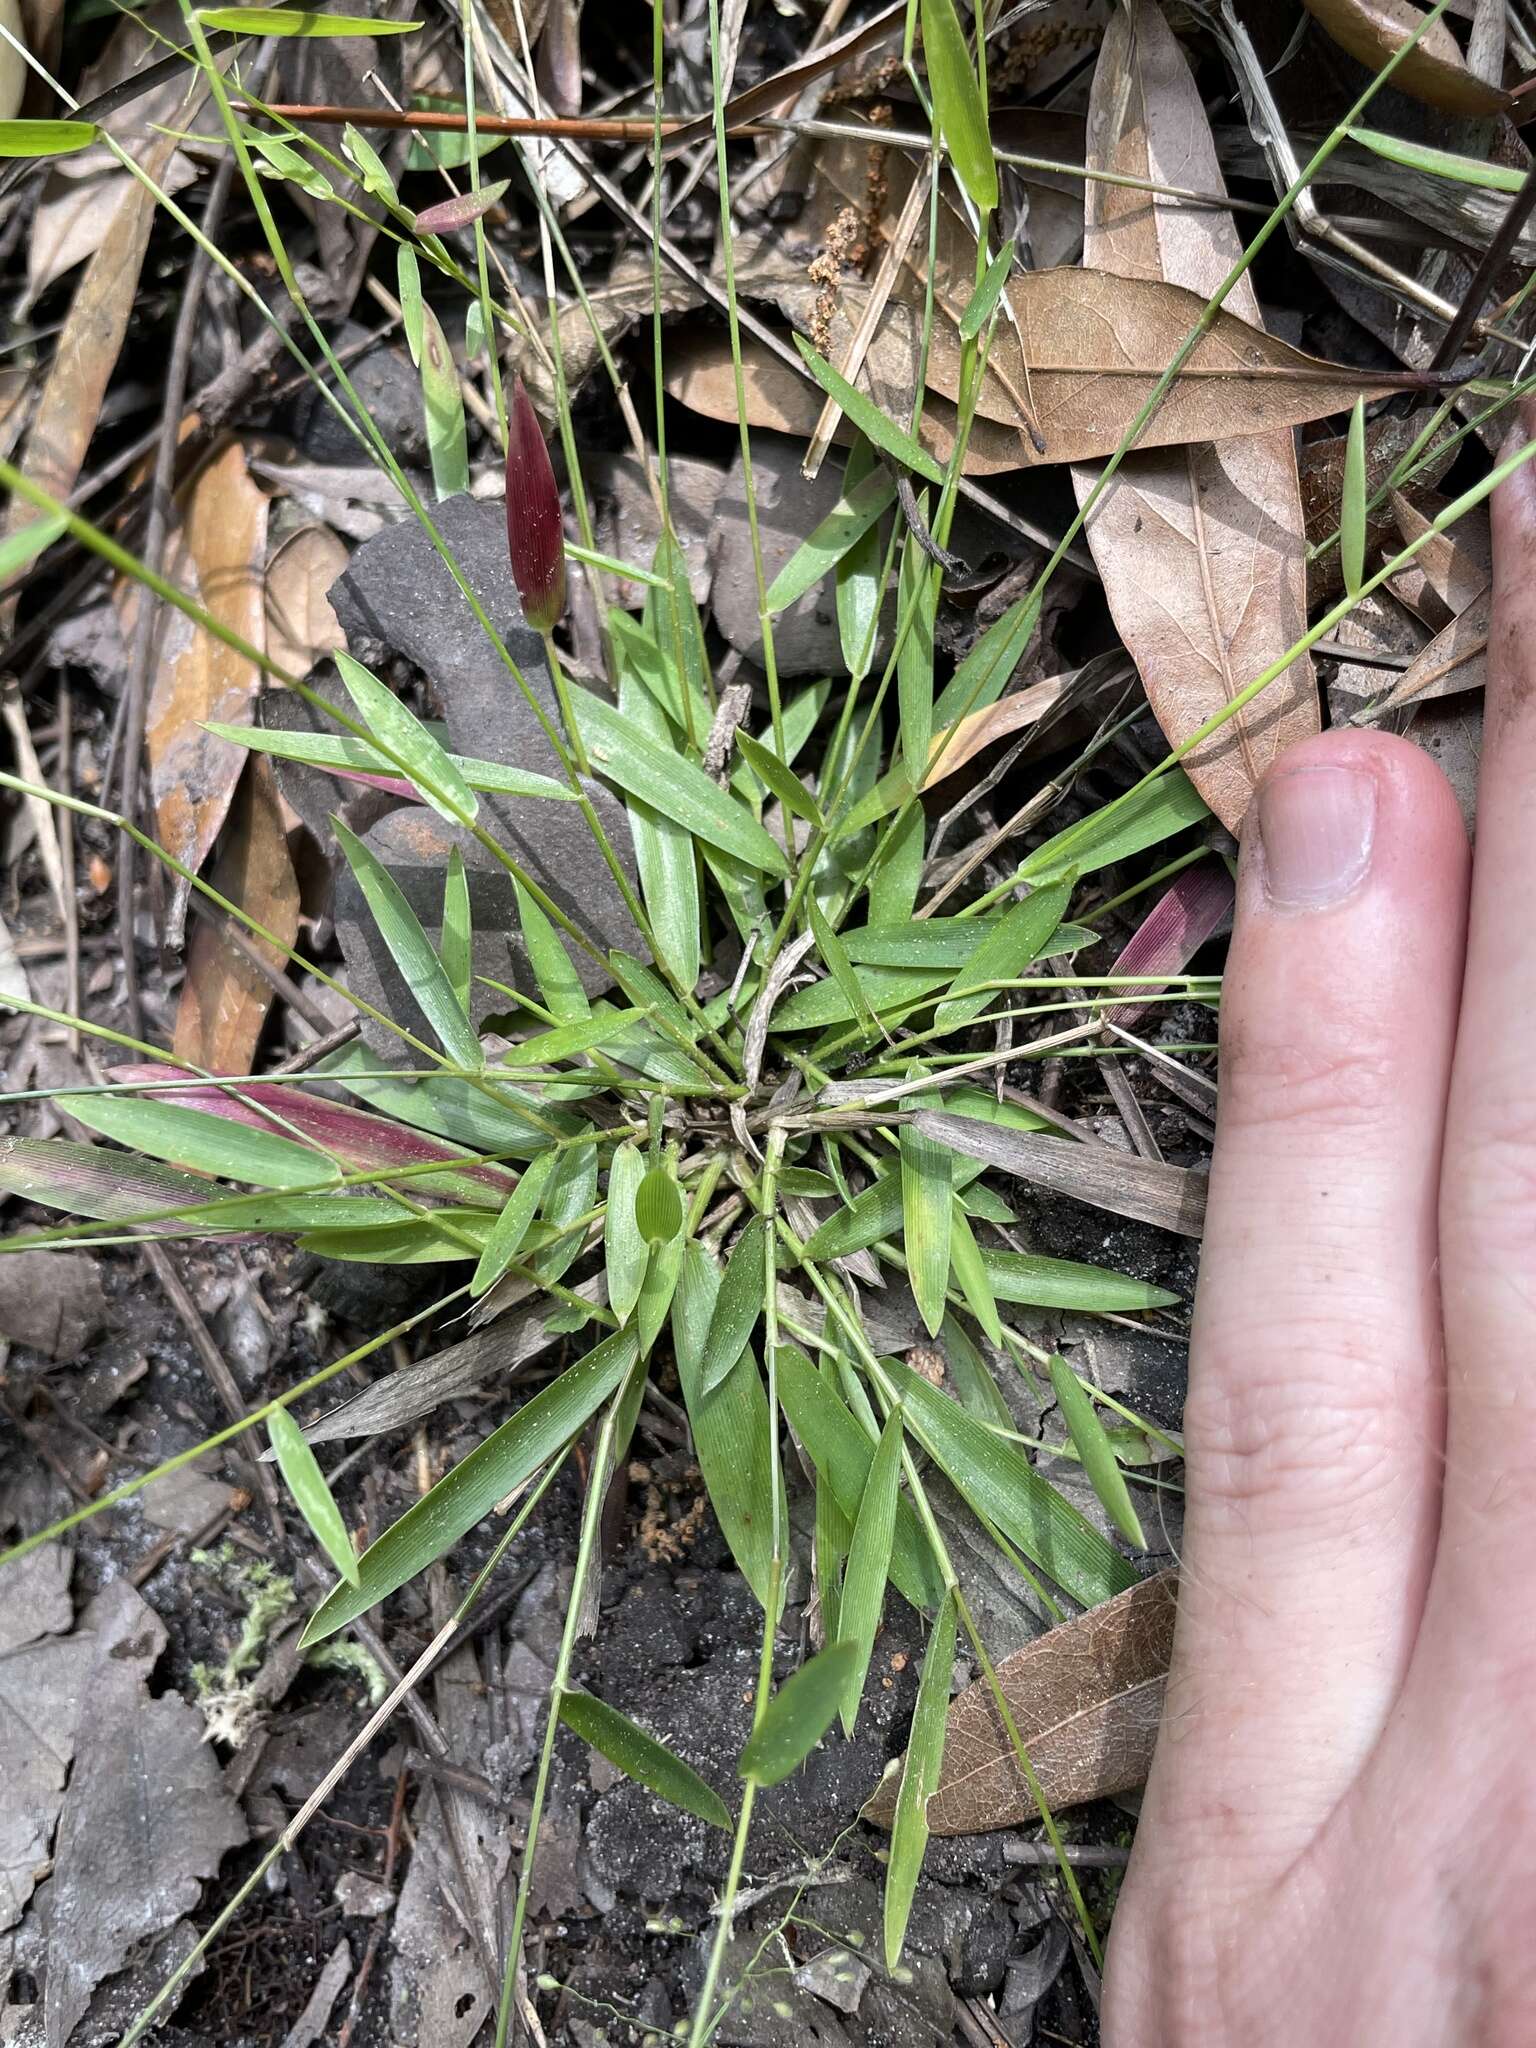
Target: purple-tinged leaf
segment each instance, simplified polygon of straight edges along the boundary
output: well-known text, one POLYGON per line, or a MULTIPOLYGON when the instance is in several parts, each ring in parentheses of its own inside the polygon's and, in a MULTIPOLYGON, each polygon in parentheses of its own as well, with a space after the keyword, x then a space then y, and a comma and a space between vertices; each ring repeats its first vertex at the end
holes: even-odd
MULTIPOLYGON (((1111 967, 1111 975, 1143 976, 1180 973, 1199 948, 1229 921, 1234 901, 1234 885, 1226 869, 1215 860, 1184 869, 1148 914, 1111 967)), ((1135 999, 1106 1013, 1123 1028, 1131 1028, 1160 988, 1150 986, 1138 991, 1135 999)))
POLYGON ((468 227, 497 205, 508 188, 510 180, 502 180, 483 187, 479 192, 466 192, 437 203, 417 213, 413 221, 417 234, 443 234, 468 227))
POLYGON ((510 563, 527 622, 541 633, 550 633, 564 611, 566 590, 565 549, 560 499, 549 451, 536 414, 520 378, 515 378, 509 394, 506 472, 506 510, 510 563))
MULTIPOLYGON (((96 1146, 59 1139, 0 1138, 0 1193, 80 1216, 107 1221, 217 1199, 226 1191, 198 1175, 96 1146)), ((177 1225, 170 1220, 157 1227, 175 1231, 177 1225)))
MULTIPOLYGON (((137 1084, 147 1097, 198 1109, 272 1134, 301 1137, 319 1145, 352 1172, 363 1172, 462 1160, 464 1150, 389 1119, 275 1083, 241 1083, 238 1096, 213 1083, 203 1087, 156 1088, 156 1082, 197 1080, 189 1070, 162 1065, 129 1065, 112 1069, 112 1080, 137 1084)), ((453 1166, 406 1183, 415 1193, 452 1197, 481 1206, 499 1207, 516 1185, 517 1175, 501 1165, 488 1163, 453 1166)))

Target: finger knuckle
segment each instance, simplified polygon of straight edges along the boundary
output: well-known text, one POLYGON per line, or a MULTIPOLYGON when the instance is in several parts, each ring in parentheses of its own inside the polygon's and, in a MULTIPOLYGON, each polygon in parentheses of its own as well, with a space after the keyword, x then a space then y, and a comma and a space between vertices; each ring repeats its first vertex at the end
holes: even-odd
POLYGON ((1242 1368, 1202 1375, 1185 1405, 1184 1430, 1190 1492, 1214 1515, 1244 1516, 1262 1505, 1272 1520, 1277 1512, 1289 1512, 1300 1527, 1317 1521, 1325 1510, 1330 1533, 1379 1512, 1383 1499, 1401 1486, 1401 1426, 1391 1404, 1361 1379, 1359 1360, 1336 1351, 1331 1354, 1300 1338, 1288 1355, 1309 1360, 1305 1376, 1256 1376, 1242 1368))
POLYGON ((1350 1039, 1354 1034, 1341 1030, 1324 1042, 1315 1042, 1300 1034, 1288 1038, 1244 1039, 1223 1064, 1222 1124, 1225 1136, 1235 1129, 1276 1125, 1353 1136, 1376 1127, 1390 1110, 1401 1088, 1401 1073, 1382 1052, 1350 1039))

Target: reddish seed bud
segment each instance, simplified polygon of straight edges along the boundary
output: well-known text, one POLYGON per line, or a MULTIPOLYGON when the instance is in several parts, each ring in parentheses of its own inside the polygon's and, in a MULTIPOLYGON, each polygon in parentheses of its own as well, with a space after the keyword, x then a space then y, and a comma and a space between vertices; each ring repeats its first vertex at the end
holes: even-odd
POLYGON ((560 500, 549 452, 532 404, 519 377, 509 395, 506 503, 510 563, 528 623, 541 633, 550 633, 564 611, 566 591, 565 550, 560 500))

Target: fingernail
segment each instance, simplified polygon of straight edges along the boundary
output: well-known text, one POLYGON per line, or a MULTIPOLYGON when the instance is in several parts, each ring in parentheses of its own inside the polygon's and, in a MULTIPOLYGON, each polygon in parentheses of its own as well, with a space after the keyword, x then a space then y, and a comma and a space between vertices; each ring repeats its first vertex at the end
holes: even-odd
POLYGON ((1368 870, 1374 834, 1376 795, 1373 776, 1334 764, 1286 768, 1266 779, 1258 796, 1258 818, 1263 851, 1266 889, 1271 902, 1283 909, 1320 908, 1338 902, 1360 883, 1368 870))

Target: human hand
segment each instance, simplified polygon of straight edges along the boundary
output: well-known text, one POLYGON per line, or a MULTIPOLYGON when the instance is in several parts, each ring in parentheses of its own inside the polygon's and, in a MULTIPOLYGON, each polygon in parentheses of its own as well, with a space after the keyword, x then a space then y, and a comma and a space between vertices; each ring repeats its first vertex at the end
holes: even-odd
POLYGON ((1220 1109, 1185 1419, 1188 1501, 1173 1671, 1136 1847, 1112 1933, 1103 2009, 1106 2048, 1532 2048, 1536 2033, 1536 1609, 1536 1057, 1536 465, 1524 466, 1494 497, 1495 582, 1474 875, 1452 791, 1428 758, 1403 740, 1359 730, 1334 732, 1290 750, 1264 783, 1243 849, 1238 919, 1224 988, 1220 1109))

